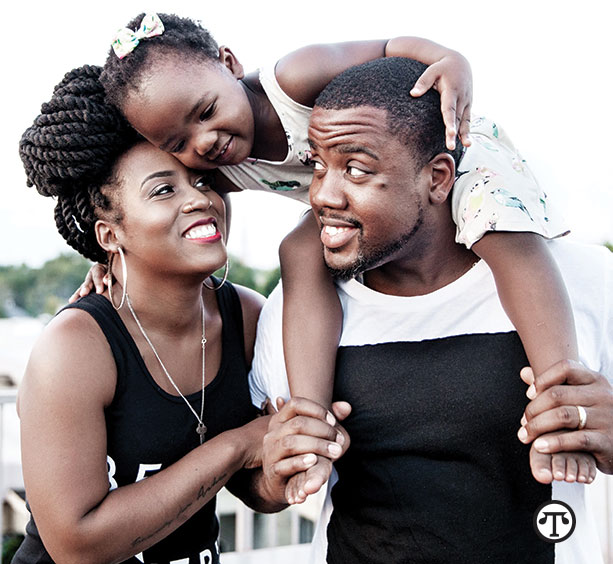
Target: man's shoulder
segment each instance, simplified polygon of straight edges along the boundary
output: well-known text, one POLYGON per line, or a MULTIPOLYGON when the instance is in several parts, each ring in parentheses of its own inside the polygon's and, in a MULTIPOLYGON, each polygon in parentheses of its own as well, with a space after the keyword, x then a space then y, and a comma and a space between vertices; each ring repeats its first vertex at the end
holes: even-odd
POLYGON ((613 253, 603 245, 589 244, 565 238, 549 241, 549 247, 558 264, 566 283, 570 287, 577 284, 581 284, 587 280, 602 285, 610 283, 611 272, 613 272, 613 253))

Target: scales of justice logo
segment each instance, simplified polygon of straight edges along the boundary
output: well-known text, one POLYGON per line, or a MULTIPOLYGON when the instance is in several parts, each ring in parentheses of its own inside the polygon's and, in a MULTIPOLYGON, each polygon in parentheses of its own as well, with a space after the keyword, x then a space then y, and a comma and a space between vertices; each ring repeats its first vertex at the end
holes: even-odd
POLYGON ((574 512, 570 506, 562 501, 552 500, 544 503, 535 511, 533 521, 534 529, 538 536, 543 540, 550 543, 556 543, 564 541, 571 536, 574 531, 576 524, 576 518, 574 512))

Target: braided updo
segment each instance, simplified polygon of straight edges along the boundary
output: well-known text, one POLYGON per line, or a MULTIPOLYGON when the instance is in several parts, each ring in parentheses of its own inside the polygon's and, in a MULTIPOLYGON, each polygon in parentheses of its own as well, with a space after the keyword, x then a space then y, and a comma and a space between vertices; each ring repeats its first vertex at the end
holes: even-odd
MULTIPOLYGON (((101 79, 107 94, 107 100, 116 107, 121 109, 125 100, 132 91, 138 91, 140 84, 152 66, 170 55, 178 56, 181 60, 218 61, 219 53, 218 45, 210 33, 195 20, 171 14, 157 14, 164 26, 164 31, 161 35, 141 40, 134 50, 120 60, 111 49, 107 57, 101 79)), ((137 30, 146 14, 140 14, 127 24, 128 29, 137 30)))
POLYGON ((118 158, 140 139, 115 108, 106 103, 103 87, 99 80, 102 69, 96 66, 84 66, 71 70, 55 88, 50 101, 42 105, 40 114, 23 134, 19 146, 19 151, 26 173, 28 186, 34 186, 41 195, 57 198, 55 219, 58 230, 71 247, 90 260, 101 262, 106 262, 106 253, 98 244, 94 230, 95 223, 102 213, 111 209, 111 201, 100 189, 105 186, 116 184, 113 169, 118 158))

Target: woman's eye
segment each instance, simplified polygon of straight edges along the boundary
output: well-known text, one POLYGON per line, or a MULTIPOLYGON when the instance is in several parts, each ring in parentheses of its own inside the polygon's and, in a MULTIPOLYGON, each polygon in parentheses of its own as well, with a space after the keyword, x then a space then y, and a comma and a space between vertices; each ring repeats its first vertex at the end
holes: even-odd
POLYGON ((349 166, 347 169, 348 174, 353 177, 361 177, 367 175, 368 173, 363 170, 353 166, 349 166))
POLYGON ((207 176, 203 176, 196 179, 194 183, 194 187, 199 189, 203 189, 210 190, 211 188, 211 178, 207 176))
POLYGON ((204 121, 212 116, 215 110, 215 105, 213 102, 200 116, 200 121, 204 121))
POLYGON ((151 197, 159 196, 168 194, 174 192, 174 190, 172 186, 168 184, 164 184, 164 185, 157 186, 157 187, 153 189, 151 193, 151 197))

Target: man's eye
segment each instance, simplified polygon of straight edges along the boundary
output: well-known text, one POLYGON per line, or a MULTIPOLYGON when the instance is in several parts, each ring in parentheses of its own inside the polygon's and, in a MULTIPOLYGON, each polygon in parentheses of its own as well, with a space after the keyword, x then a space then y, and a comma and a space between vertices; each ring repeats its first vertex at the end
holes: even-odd
POLYGON ((212 116, 215 110, 215 105, 213 102, 200 116, 200 121, 204 121, 212 116))
POLYGON ((353 177, 360 177, 364 176, 368 174, 367 172, 363 170, 353 166, 349 166, 347 169, 348 174, 353 177))
POLYGON ((314 170, 323 170, 324 168, 323 164, 317 161, 312 161, 314 170))

